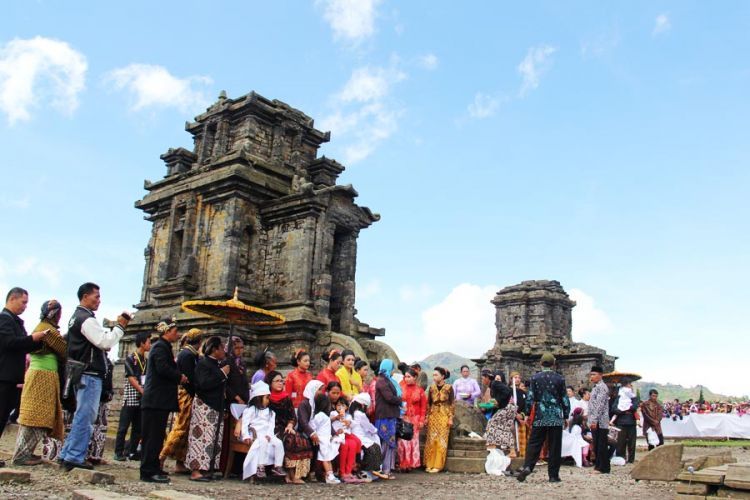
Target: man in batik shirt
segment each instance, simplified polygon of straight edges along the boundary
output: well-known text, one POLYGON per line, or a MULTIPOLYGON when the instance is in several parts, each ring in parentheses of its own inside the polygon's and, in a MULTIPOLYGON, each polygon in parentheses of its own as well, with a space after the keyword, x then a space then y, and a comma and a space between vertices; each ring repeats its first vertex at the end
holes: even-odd
POLYGON ((541 358, 542 371, 537 373, 532 377, 527 397, 527 414, 533 414, 532 428, 526 450, 524 466, 517 474, 518 481, 523 482, 533 470, 539 458, 544 442, 548 441, 549 458, 548 465, 549 482, 560 482, 559 472, 561 459, 562 431, 568 420, 570 409, 570 405, 566 393, 566 386, 564 378, 552 369, 556 361, 552 353, 544 353, 541 358))

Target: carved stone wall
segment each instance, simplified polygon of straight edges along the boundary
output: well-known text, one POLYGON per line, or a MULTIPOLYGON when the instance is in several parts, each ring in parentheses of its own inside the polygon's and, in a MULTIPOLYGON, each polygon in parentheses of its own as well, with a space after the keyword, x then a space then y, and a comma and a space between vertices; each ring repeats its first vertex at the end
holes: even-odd
POLYGON ((143 289, 135 318, 120 348, 120 357, 132 350, 132 334, 152 330, 158 320, 175 315, 181 328, 201 327, 209 334, 226 334, 229 326, 182 312, 179 304, 188 299, 228 299, 238 286, 240 300, 283 314, 288 321, 282 326, 260 328, 237 327, 235 333, 247 340, 249 352, 269 346, 278 353, 281 368, 298 346, 313 350, 313 370, 320 367, 319 355, 333 345, 343 344, 342 335, 365 355, 390 350, 382 344, 360 345, 385 333, 357 320, 355 304, 357 243, 359 232, 379 220, 379 216, 353 202, 359 193, 350 185, 336 185, 336 179, 345 167, 330 159, 317 156, 318 148, 331 137, 315 128, 312 118, 282 102, 251 93, 233 100, 222 94, 217 101, 185 128, 193 137, 193 152, 182 148, 169 149, 162 157, 166 165, 166 177, 154 182, 145 181, 146 196, 135 204, 152 224, 152 232, 146 250, 143 289))
POLYGON ((540 369, 540 360, 543 352, 552 352, 557 360, 556 370, 564 376, 568 384, 577 387, 589 385, 588 376, 592 365, 601 365, 608 371, 614 370, 616 357, 608 355, 603 349, 572 341, 572 310, 575 305, 558 281, 538 280, 525 282, 501 289, 492 301, 496 309, 496 338, 494 347, 488 351, 482 359, 475 360, 480 368, 502 369, 507 375, 514 370, 520 372, 523 379, 527 380, 540 369))

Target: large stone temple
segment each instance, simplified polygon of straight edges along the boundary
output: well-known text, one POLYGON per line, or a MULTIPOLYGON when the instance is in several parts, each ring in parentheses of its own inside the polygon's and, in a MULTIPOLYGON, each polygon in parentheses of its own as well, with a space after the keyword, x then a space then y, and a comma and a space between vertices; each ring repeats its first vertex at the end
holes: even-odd
POLYGON ((152 331, 158 320, 175 315, 182 330, 197 326, 209 334, 227 334, 228 325, 181 311, 180 304, 187 299, 225 300, 232 296, 236 286, 242 302, 282 314, 287 319, 283 325, 268 327, 237 326, 235 333, 246 340, 247 354, 268 346, 277 354, 281 368, 299 346, 312 351, 315 369, 321 366, 320 354, 333 347, 350 348, 362 358, 396 357, 391 348, 376 339, 385 333, 358 320, 355 305, 355 279, 358 233, 380 219, 378 215, 354 203, 358 193, 352 186, 335 183, 345 166, 318 154, 319 146, 329 141, 330 133, 316 129, 312 118, 280 101, 267 99, 253 92, 233 100, 224 95, 186 127, 194 141, 193 151, 182 148, 170 149, 160 157, 166 164, 166 177, 154 182, 145 181, 146 196, 135 204, 152 224, 151 237, 146 248, 143 286, 137 313, 120 348, 121 357, 132 349, 132 335, 141 331, 152 331))
POLYGON ((482 359, 475 360, 480 368, 501 369, 507 374, 518 370, 525 381, 540 369, 540 360, 543 352, 553 352, 557 361, 556 370, 564 376, 568 385, 576 387, 589 385, 588 376, 592 365, 602 365, 606 371, 613 371, 617 357, 609 355, 603 349, 572 341, 572 309, 576 304, 557 281, 540 280, 536 281, 525 281, 517 285, 505 287, 497 293, 492 302, 496 310, 496 337, 494 347, 488 351, 482 359))

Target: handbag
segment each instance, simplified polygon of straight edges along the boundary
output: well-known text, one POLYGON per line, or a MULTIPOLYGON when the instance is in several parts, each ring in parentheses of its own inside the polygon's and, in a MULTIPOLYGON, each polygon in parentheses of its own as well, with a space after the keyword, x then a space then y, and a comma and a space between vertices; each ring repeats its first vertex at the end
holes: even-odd
POLYGON ((410 441, 414 435, 414 427, 412 423, 399 419, 396 426, 396 434, 399 439, 410 441))
POLYGON ((613 445, 618 443, 621 430, 620 428, 610 424, 609 428, 608 429, 608 443, 613 445))
POLYGON ((64 384, 62 397, 65 398, 75 397, 75 392, 77 389, 83 373, 87 366, 87 364, 73 359, 67 359, 65 367, 65 384, 64 384))

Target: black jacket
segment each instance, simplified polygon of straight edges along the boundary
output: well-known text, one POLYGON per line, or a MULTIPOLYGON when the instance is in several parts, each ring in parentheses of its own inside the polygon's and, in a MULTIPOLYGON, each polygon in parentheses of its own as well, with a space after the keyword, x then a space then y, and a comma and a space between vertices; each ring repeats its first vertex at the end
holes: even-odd
POLYGON ((208 356, 204 356, 198 363, 195 368, 194 377, 195 395, 211 408, 216 411, 222 411, 224 391, 227 378, 219 367, 218 361, 208 356))
POLYGON ((398 418, 400 415, 400 411, 402 400, 398 395, 392 383, 388 378, 381 374, 376 381, 375 398, 375 419, 398 418))
POLYGON ((144 392, 141 402, 141 408, 174 411, 179 411, 177 395, 177 389, 181 376, 173 356, 171 345, 160 337, 153 345, 148 357, 144 392))
MULTIPOLYGON (((246 405, 248 403, 249 393, 249 383, 246 368, 242 362, 240 365, 232 364, 230 365, 231 367, 228 378, 227 393, 227 397, 230 403, 236 403, 236 396, 239 396, 246 405)), ((230 360, 231 364, 234 360, 230 360)))
POLYGON ((34 342, 32 337, 27 334, 22 319, 10 311, 4 308, 0 314, 0 382, 10 382, 16 384, 23 383, 25 371, 25 354, 33 351, 42 346, 41 342, 34 342))
POLYGON ((87 364, 84 373, 96 376, 104 379, 107 374, 106 355, 105 351, 95 346, 83 335, 82 330, 83 323, 90 318, 95 317, 93 312, 79 305, 74 312, 68 324, 67 341, 67 350, 68 358, 87 364))
POLYGON ((198 362, 198 355, 188 347, 183 347, 178 354, 176 363, 181 374, 184 374, 188 379, 186 383, 182 384, 184 389, 192 396, 195 396, 194 375, 195 368, 198 362))
POLYGON ((615 415, 615 425, 619 427, 624 426, 635 426, 636 424, 635 413, 640 405, 640 400, 636 397, 631 398, 632 404, 631 409, 624 411, 620 411, 618 408, 619 397, 615 397, 610 404, 610 415, 615 415))

